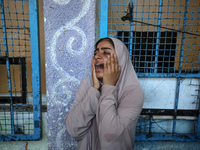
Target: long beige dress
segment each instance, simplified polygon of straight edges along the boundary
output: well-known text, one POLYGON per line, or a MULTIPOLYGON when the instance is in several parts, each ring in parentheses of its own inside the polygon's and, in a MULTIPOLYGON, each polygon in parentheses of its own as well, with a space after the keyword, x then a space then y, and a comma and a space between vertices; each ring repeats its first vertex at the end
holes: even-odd
POLYGON ((135 134, 136 124, 140 113, 142 109, 144 98, 143 90, 140 86, 139 82, 132 65, 127 48, 119 39, 111 38, 114 44, 116 53, 117 54, 118 62, 121 67, 121 71, 120 76, 115 86, 107 85, 102 85, 100 92, 93 87, 92 82, 92 78, 87 78, 82 81, 80 85, 73 105, 70 110, 65 117, 65 121, 66 127, 71 136, 78 141, 77 150, 132 150, 134 147, 135 134))

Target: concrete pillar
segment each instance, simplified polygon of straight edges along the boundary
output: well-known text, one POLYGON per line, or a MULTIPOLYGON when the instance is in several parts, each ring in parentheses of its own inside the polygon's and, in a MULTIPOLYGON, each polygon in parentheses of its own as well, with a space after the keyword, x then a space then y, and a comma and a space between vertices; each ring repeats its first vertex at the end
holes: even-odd
POLYGON ((47 105, 47 110, 48 138, 48 144, 49 149, 55 150, 68 149, 75 149, 76 143, 70 136, 67 132, 64 123, 64 118, 67 112, 71 106, 75 97, 75 95, 81 80, 86 77, 91 76, 90 65, 91 67, 91 59, 93 54, 95 38, 95 0, 44 0, 44 25, 45 41, 46 83, 47 105))

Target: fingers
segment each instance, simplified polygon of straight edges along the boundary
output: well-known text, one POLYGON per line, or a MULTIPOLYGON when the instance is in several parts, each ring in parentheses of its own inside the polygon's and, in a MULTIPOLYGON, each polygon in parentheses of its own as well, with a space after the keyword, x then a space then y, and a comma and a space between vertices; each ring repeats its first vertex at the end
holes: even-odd
POLYGON ((110 57, 109 55, 107 59, 108 60, 104 60, 104 71, 113 72, 118 72, 119 71, 118 60, 116 55, 111 53, 110 57))
POLYGON ((118 62, 117 57, 118 56, 114 55, 114 59, 115 63, 114 67, 115 71, 118 71, 118 62))
POLYGON ((104 84, 115 85, 119 77, 121 70, 120 66, 118 64, 117 56, 114 54, 112 54, 108 56, 106 60, 104 60, 104 71, 103 78, 104 84))
POLYGON ((91 64, 93 68, 94 62, 94 55, 92 58, 92 63, 91 64))
POLYGON ((115 72, 116 71, 115 66, 115 61, 114 54, 111 54, 111 59, 110 57, 111 64, 110 68, 111 72, 115 72))
POLYGON ((111 57, 111 61, 112 67, 111 65, 112 71, 113 72, 118 72, 119 70, 118 60, 116 54, 113 54, 111 57))
POLYGON ((104 59, 104 72, 107 71, 107 60, 104 59))
POLYGON ((93 87, 97 89, 98 91, 100 87, 100 85, 98 78, 97 80, 95 69, 95 61, 94 57, 92 57, 92 61, 91 65, 92 65, 91 69, 92 73, 93 87))
POLYGON ((91 66, 92 75, 93 77, 96 76, 95 69, 95 62, 94 57, 92 57, 92 61, 91 66))
POLYGON ((95 59, 93 55, 92 60, 92 64, 91 62, 92 68, 92 70, 95 70, 95 59))
POLYGON ((94 78, 95 72, 94 59, 94 57, 92 57, 92 61, 91 66, 92 77, 94 78))
POLYGON ((115 72, 115 59, 113 54, 112 53, 110 54, 112 55, 108 56, 106 64, 107 70, 110 72, 115 72))

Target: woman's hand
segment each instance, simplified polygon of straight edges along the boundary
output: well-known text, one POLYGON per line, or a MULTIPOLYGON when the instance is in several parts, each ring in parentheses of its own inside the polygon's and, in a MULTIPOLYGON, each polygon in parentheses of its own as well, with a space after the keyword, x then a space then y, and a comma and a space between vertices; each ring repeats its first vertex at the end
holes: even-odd
POLYGON ((104 61, 104 67, 103 82, 104 84, 113 85, 113 87, 116 83, 119 77, 121 70, 120 66, 118 64, 117 56, 111 53, 110 57, 109 55, 107 61, 104 61))
POLYGON ((95 69, 95 59, 96 58, 92 57, 92 65, 91 70, 92 68, 92 73, 93 87, 96 88, 98 91, 100 87, 100 81, 97 79, 95 69))

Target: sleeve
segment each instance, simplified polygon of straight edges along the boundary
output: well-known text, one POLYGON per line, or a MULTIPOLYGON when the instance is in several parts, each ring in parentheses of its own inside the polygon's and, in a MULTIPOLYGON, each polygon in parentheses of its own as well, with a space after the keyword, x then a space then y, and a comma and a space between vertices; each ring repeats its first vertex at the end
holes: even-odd
POLYGON ((67 130, 72 137, 78 141, 82 139, 85 135, 90 127, 92 119, 95 117, 96 113, 96 111, 99 100, 98 100, 100 96, 100 92, 91 86, 88 82, 90 80, 83 80, 80 85, 77 94, 76 92, 76 97, 72 107, 70 109, 65 118, 65 123, 67 130))
POLYGON ((99 136, 102 150, 111 149, 119 150, 122 149, 132 149, 133 145, 133 141, 135 136, 135 130, 137 121, 142 109, 144 97, 143 92, 141 88, 130 86, 132 87, 127 87, 120 98, 118 99, 117 87, 115 86, 107 85, 103 85, 102 87, 102 91, 100 99, 100 104, 99 104, 97 121, 99 126, 99 136))

